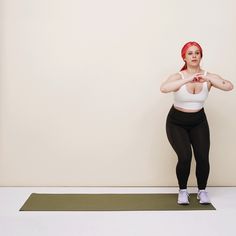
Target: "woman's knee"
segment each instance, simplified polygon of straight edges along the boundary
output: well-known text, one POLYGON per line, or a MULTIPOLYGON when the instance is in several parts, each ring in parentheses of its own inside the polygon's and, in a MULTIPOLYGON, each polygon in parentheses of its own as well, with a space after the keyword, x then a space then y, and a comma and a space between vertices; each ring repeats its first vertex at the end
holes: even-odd
POLYGON ((182 165, 190 165, 191 164, 192 156, 191 152, 187 153, 181 155, 178 155, 178 163, 182 165))

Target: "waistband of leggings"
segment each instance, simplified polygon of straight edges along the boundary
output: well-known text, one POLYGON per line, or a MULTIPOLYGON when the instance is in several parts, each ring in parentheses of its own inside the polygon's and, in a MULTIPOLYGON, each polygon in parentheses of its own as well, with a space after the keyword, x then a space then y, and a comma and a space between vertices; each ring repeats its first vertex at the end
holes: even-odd
POLYGON ((171 110, 170 108, 169 114, 173 119, 174 117, 178 119, 187 119, 202 120, 206 119, 206 115, 204 109, 205 108, 201 108, 201 110, 194 112, 184 112, 179 110, 174 107, 174 105, 172 105, 171 110))
POLYGON ((196 115, 200 114, 205 112, 203 106, 199 111, 193 112, 186 112, 179 110, 176 108, 175 109, 174 103, 171 108, 171 110, 175 112, 180 114, 193 115, 195 114, 196 115))

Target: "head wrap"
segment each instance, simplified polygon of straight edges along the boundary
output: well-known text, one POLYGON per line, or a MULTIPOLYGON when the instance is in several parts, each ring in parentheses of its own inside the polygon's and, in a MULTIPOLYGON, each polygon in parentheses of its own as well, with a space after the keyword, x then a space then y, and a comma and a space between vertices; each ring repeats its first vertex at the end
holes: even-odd
MULTIPOLYGON (((196 42, 188 42, 182 47, 181 54, 181 55, 184 61, 186 54, 186 53, 189 47, 194 46, 196 46, 200 51, 201 57, 202 59, 203 54, 201 46, 196 42)), ((187 69, 187 66, 186 61, 184 65, 181 69, 181 71, 187 69)))

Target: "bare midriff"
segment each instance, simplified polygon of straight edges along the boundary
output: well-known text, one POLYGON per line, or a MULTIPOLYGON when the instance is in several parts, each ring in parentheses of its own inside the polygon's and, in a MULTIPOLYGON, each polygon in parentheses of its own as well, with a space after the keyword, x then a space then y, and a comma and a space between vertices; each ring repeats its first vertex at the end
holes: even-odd
POLYGON ((194 110, 186 109, 174 106, 175 108, 176 109, 180 111, 185 112, 192 113, 200 111, 201 109, 194 110))

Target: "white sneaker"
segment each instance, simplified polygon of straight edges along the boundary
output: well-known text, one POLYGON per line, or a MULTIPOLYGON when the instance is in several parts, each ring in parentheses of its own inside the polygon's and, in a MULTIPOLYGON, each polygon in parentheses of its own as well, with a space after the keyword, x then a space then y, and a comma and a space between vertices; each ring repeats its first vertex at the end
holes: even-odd
POLYGON ((180 191, 179 189, 178 199, 177 203, 181 205, 188 205, 189 203, 189 195, 187 191, 187 189, 181 189, 180 191))
POLYGON ((200 204, 210 204, 211 202, 209 198, 208 194, 206 190, 199 190, 197 196, 198 201, 199 199, 200 204))

